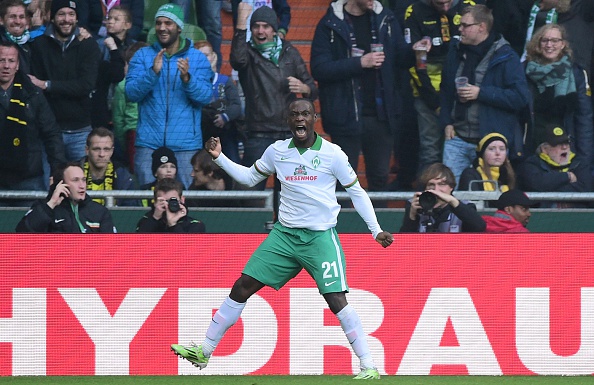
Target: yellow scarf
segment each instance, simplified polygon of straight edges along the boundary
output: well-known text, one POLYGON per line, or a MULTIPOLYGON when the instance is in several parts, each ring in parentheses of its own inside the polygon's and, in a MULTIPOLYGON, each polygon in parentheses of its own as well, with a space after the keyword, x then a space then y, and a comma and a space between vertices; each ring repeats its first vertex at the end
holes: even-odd
MULTIPOLYGON (((500 167, 489 167, 491 178, 488 177, 484 170, 485 166, 482 158, 478 158, 479 164, 477 170, 481 176, 481 179, 484 180, 483 185, 483 191, 495 191, 495 183, 486 180, 494 180, 499 182, 500 172, 500 167)), ((499 189, 501 192, 505 192, 509 190, 509 185, 499 184, 499 189)))
POLYGON ((548 164, 554 167, 557 171, 562 172, 568 172, 571 161, 572 161, 576 154, 570 151, 569 158, 569 163, 566 165, 561 165, 552 160, 547 154, 541 152, 538 156, 548 164))
MULTIPOLYGON (((90 169, 89 162, 85 160, 84 166, 84 170, 86 181, 87 186, 87 190, 95 191, 100 190, 113 190, 114 181, 115 177, 115 172, 113 163, 109 161, 103 180, 94 181, 91 174, 90 169)), ((103 205, 104 205, 106 200, 98 198, 92 200, 103 205)))

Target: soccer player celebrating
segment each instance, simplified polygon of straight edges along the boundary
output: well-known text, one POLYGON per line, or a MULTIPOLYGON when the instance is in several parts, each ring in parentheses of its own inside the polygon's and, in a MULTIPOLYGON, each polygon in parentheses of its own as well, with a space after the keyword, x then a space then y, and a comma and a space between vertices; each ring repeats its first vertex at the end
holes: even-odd
POLYGON ((365 334, 358 314, 348 303, 346 297, 347 287, 345 257, 335 229, 340 208, 336 198, 335 191, 337 180, 345 187, 358 213, 365 221, 375 240, 385 248, 393 242, 393 236, 380 228, 370 199, 359 183, 355 172, 348 162, 347 156, 340 148, 317 135, 313 127, 317 118, 312 101, 298 98, 289 105, 288 123, 293 139, 280 140, 269 146, 261 157, 249 168, 237 164, 229 160, 221 151, 219 138, 210 138, 205 146, 217 164, 239 183, 253 187, 275 172, 281 184, 279 219, 268 236, 252 255, 228 296, 213 317, 202 345, 185 347, 175 344, 170 346, 175 354, 190 361, 195 367, 205 368, 212 353, 226 332, 239 318, 247 300, 266 285, 278 290, 304 268, 315 281, 330 309, 337 317, 355 353, 360 360, 361 371, 354 379, 379 379, 380 375, 373 361, 365 334), (325 266, 340 266, 326 271, 325 266))

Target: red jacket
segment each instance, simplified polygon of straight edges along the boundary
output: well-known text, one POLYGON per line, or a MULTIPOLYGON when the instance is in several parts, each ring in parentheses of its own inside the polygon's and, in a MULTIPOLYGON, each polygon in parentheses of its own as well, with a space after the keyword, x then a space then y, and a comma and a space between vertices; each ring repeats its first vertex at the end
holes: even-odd
POLYGON ((501 210, 497 210, 494 216, 490 216, 486 215, 482 216, 482 217, 486 223, 486 232, 497 233, 526 233, 530 231, 514 218, 501 210))

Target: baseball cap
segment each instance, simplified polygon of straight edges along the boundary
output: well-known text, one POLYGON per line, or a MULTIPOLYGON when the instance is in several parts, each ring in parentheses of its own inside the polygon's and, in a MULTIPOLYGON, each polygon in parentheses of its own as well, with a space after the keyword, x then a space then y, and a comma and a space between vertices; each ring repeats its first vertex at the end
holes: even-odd
POLYGON ((550 124, 545 127, 545 142, 552 146, 556 146, 563 143, 569 143, 570 141, 569 136, 564 129, 557 124, 550 124))
POLYGON ((517 205, 525 206, 529 207, 533 205, 533 203, 523 191, 517 189, 513 189, 502 193, 496 202, 496 208, 502 211, 505 207, 517 205))

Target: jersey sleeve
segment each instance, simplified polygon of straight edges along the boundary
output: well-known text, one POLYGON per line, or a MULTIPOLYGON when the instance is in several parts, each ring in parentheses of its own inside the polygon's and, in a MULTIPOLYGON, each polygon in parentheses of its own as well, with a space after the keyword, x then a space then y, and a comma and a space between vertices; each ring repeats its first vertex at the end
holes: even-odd
POLYGON ((347 155, 340 149, 338 147, 332 161, 332 171, 339 182, 345 189, 355 184, 358 180, 357 175, 350 164, 347 155))

